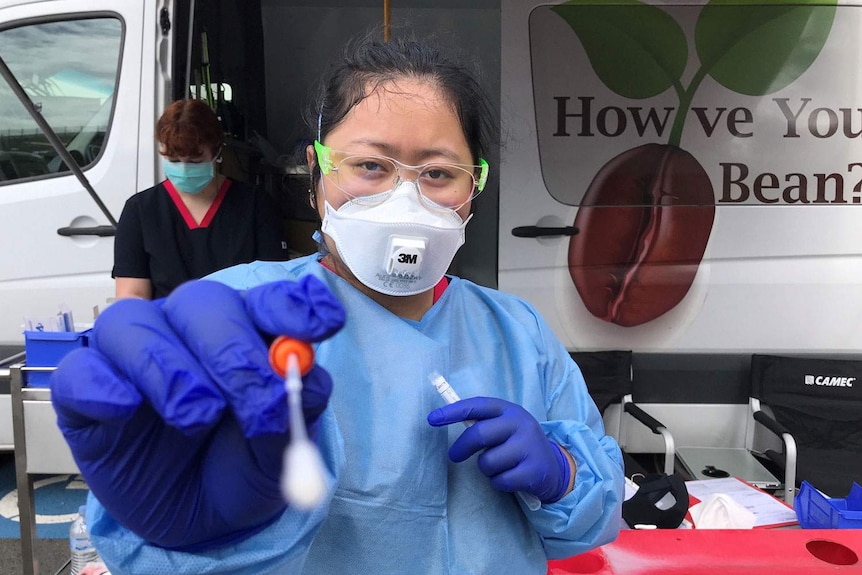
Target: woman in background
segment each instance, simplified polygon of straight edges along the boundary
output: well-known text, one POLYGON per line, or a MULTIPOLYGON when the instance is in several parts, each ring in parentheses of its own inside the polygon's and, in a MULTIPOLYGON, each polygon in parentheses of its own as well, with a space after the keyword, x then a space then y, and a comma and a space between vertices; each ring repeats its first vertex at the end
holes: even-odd
POLYGON ((152 299, 166 296, 180 284, 232 265, 260 260, 288 260, 287 244, 274 202, 265 194, 242 182, 232 180, 219 173, 215 166, 222 161, 224 134, 216 114, 200 100, 179 100, 168 106, 157 123, 157 135, 166 180, 147 190, 132 196, 126 203, 117 227, 114 254, 115 294, 117 298, 134 297, 152 299))

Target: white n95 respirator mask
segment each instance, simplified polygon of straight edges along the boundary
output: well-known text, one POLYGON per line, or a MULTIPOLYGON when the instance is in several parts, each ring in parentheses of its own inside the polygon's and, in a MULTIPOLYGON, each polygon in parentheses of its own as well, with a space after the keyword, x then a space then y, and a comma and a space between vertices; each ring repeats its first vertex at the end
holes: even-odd
POLYGON ((432 210, 423 205, 415 182, 401 181, 385 200, 378 204, 368 205, 371 198, 357 198, 349 201, 336 210, 326 201, 321 231, 333 239, 341 259, 360 282, 371 289, 387 295, 404 296, 419 294, 432 288, 441 280, 465 238, 464 230, 472 215, 463 221, 455 211, 446 209, 432 210))

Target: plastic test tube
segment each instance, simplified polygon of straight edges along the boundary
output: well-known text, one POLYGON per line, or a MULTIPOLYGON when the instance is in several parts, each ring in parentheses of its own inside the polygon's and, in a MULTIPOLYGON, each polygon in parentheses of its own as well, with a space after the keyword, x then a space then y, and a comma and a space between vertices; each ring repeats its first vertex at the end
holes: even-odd
MULTIPOLYGON (((428 377, 431 382, 437 391, 447 404, 455 403, 461 399, 455 391, 442 375, 436 372, 432 372, 428 377)), ((534 511, 540 509, 541 505, 541 501, 535 496, 531 494, 519 491, 515 493, 529 509, 534 511)), ((464 420, 465 427, 471 427, 475 422, 475 420, 464 420)))

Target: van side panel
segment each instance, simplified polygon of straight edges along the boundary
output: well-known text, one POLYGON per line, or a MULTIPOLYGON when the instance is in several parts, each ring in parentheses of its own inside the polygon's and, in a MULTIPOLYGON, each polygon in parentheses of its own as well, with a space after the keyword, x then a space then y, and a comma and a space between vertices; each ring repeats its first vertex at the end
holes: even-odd
POLYGON ((862 112, 858 109, 861 7, 853 4, 757 8, 758 19, 751 17, 754 6, 704 6, 700 3, 655 2, 622 6, 599 2, 564 6, 503 0, 502 120, 510 136, 502 150, 500 230, 500 288, 534 301, 569 349, 629 349, 645 353, 733 353, 772 352, 850 354, 862 349, 862 162, 862 112), (515 238, 511 230, 524 226, 547 228, 577 227, 579 234, 515 238))
MULTIPOLYGON (((153 65, 141 66, 144 52, 152 63, 154 16, 149 15, 147 28, 144 15, 152 12, 152 2, 119 2, 104 0, 67 0, 50 2, 0 3, 0 55, 81 166, 95 191, 114 218, 118 218, 126 199, 140 188, 141 102, 152 106, 153 65), (58 47, 39 39, 54 36, 58 47)), ((0 180, 0 343, 22 343, 22 317, 54 315, 62 303, 71 308, 78 322, 92 321, 94 307, 113 295, 112 267, 113 236, 75 235, 74 229, 109 225, 108 219, 81 184, 56 156, 4 81, 0 111, 0 148, 11 154, 17 150, 42 163, 42 168, 26 175, 10 170, 0 180), (73 235, 59 235, 64 228, 73 235)), ((148 144, 147 169, 152 172, 152 146, 148 144)), ((152 127, 144 135, 152 137, 152 127)))

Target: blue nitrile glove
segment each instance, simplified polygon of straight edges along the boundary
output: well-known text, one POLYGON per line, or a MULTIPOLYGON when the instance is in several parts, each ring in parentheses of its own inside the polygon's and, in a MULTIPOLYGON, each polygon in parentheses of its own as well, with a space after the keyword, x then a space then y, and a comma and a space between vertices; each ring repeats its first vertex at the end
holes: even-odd
POLYGON ((479 470, 491 479, 492 486, 500 491, 511 492, 525 492, 535 495, 543 503, 551 503, 560 499, 566 492, 571 475, 569 462, 558 446, 547 438, 536 419, 521 406, 498 398, 474 397, 455 402, 432 411, 428 417, 428 422, 434 427, 475 420, 474 424, 466 429, 449 449, 449 457, 454 463, 463 462, 479 451, 484 451, 477 457, 479 470))
MULTIPOLYGON (((328 338, 344 324, 345 316, 342 306, 321 282, 310 275, 297 282, 282 281, 263 285, 244 293, 212 281, 192 281, 181 286, 162 302, 128 298, 114 303, 99 316, 92 331, 89 348, 81 348, 65 357, 51 378, 52 399, 60 427, 83 475, 94 495, 117 521, 144 539, 159 546, 193 551, 227 544, 265 527, 286 508, 279 486, 283 452, 289 439, 287 402, 283 379, 270 368, 265 334, 282 334, 311 342, 328 338)), ((326 407, 332 388, 331 378, 317 365, 303 379, 303 408, 307 425, 312 425, 326 407)))

